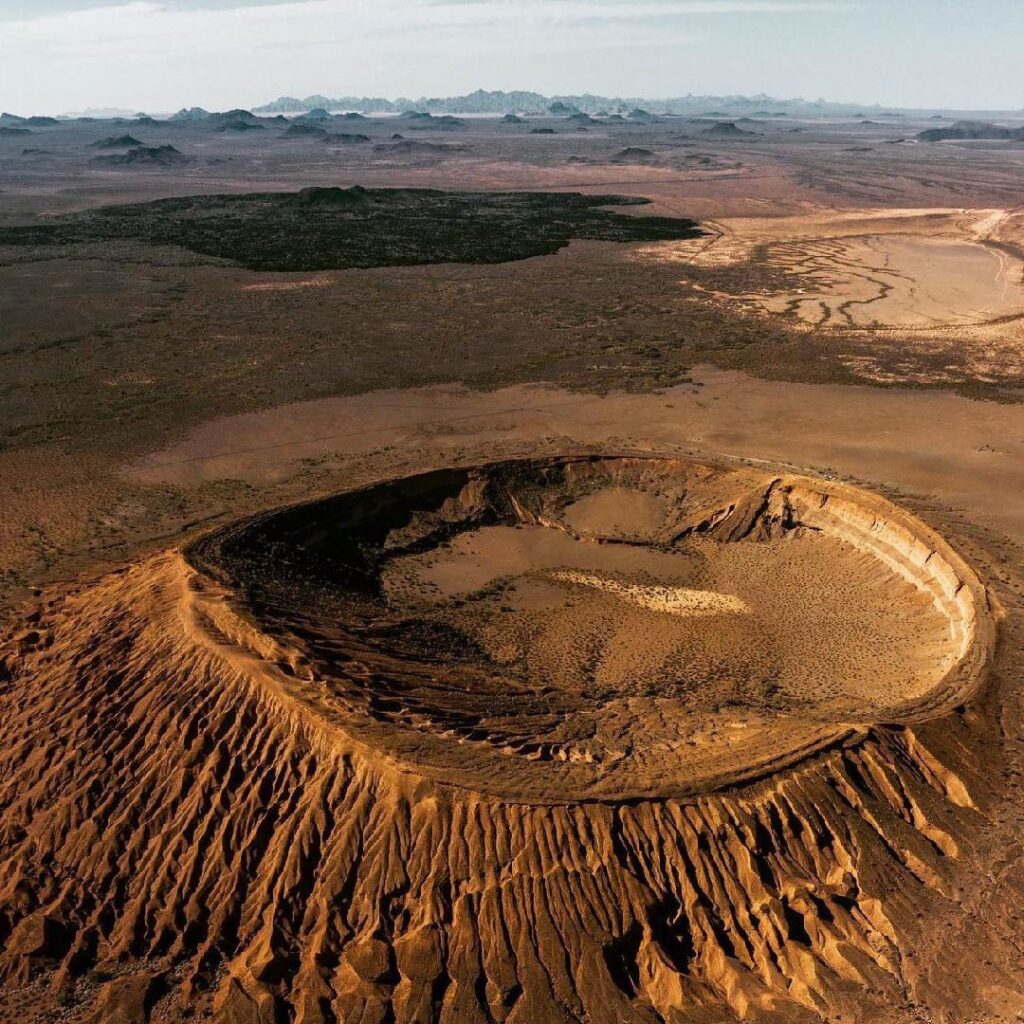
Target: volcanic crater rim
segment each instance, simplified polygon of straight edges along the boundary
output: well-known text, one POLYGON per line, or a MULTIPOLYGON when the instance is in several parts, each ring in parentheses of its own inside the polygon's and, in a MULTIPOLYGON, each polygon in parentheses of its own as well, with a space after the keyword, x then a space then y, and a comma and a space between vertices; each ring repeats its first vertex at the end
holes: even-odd
POLYGON ((506 800, 545 803, 689 797, 760 779, 879 726, 909 724, 941 716, 969 701, 983 678, 994 645, 995 620, 981 579, 941 536, 911 513, 867 490, 769 465, 719 459, 611 453, 508 460, 416 474, 260 514, 216 530, 187 546, 199 616, 220 642, 246 649, 257 676, 262 665, 342 747, 375 751, 404 772, 506 800))

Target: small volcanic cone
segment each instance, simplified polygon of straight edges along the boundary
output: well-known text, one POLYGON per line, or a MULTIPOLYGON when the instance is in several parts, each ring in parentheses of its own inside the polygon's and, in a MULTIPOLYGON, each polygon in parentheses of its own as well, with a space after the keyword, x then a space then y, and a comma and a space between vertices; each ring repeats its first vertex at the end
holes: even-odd
POLYGON ((89 145, 93 148, 107 149, 116 148, 129 148, 142 146, 143 143, 129 134, 118 136, 111 136, 95 141, 89 145))
POLYGON ((718 139, 735 139, 756 137, 757 133, 745 130, 738 127, 734 122, 728 121, 721 121, 704 130, 702 133, 706 137, 718 139))
POLYGON ((93 163, 117 166, 132 166, 141 167, 154 166, 169 167, 178 166, 191 162, 191 158, 183 154, 172 145, 165 145, 154 147, 149 147, 140 145, 129 149, 126 153, 97 157, 93 159, 93 163))

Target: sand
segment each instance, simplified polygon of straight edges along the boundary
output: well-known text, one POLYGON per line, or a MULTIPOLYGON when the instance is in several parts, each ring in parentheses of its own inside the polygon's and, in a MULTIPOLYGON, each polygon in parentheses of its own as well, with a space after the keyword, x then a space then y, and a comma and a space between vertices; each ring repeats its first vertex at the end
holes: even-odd
POLYGON ((888 330, 926 331, 1000 324, 1019 345, 1018 321, 1024 318, 1024 258, 1017 247, 1006 248, 1003 238, 1018 239, 1023 215, 1007 210, 888 209, 838 213, 818 212, 803 217, 726 219, 715 223, 717 234, 712 240, 649 247, 641 252, 646 258, 692 260, 708 266, 727 267, 753 258, 788 280, 786 284, 752 293, 714 292, 717 299, 738 303, 745 309, 789 317, 809 328, 841 331, 888 330))
POLYGON ((1024 542, 1024 508, 1001 500, 1004 492, 1024 489, 1024 426, 1017 408, 933 392, 793 384, 753 380, 745 374, 699 366, 693 374, 696 386, 684 385, 657 395, 614 394, 600 397, 548 387, 514 387, 483 395, 463 388, 428 388, 292 404, 271 412, 213 419, 174 444, 126 466, 129 479, 148 484, 200 485, 233 478, 264 485, 296 478, 310 459, 321 464, 367 456, 381 442, 431 465, 499 445, 519 452, 550 443, 566 445, 614 444, 762 458, 845 475, 880 486, 897 485, 924 497, 937 496, 1024 542))
MULTIPOLYGON (((995 803, 984 769, 990 734, 971 706, 993 651, 994 610, 978 577, 945 541, 913 515, 860 489, 762 466, 639 459, 534 462, 410 478, 245 520, 92 581, 52 594, 11 633, 2 725, 3 808, 20 889, 45 896, 21 905, 0 960, 8 984, 24 985, 42 968, 60 978, 91 964, 97 1012, 134 1005, 207 1007, 219 1021, 258 1021, 268 1012, 303 1019, 506 1021, 808 1020, 878 1011, 903 998, 919 913, 940 914, 967 937, 980 918, 953 898, 976 861, 970 838, 995 803), (554 643, 527 629, 542 691, 531 697, 531 676, 488 686, 502 659, 494 644, 485 660, 409 623, 432 603, 443 624, 461 621, 485 644, 494 616, 538 616, 554 643), (675 579, 744 602, 681 617, 650 601, 675 579), (804 666, 766 691, 753 668, 764 663, 749 620, 776 634, 779 669, 804 666), (480 521, 493 506, 520 522, 493 541, 480 521), (384 608, 363 570, 377 563, 394 576, 384 608), (509 611, 492 607, 494 574, 512 571, 509 611), (598 662, 574 653, 594 627, 605 650, 598 662), (680 675, 665 671, 679 645, 689 652, 680 675), (571 532, 583 502, 588 535, 571 532), (230 932, 234 952, 225 963, 217 951, 230 932), (858 679, 858 655, 875 667, 858 679), (454 559, 468 571, 444 576, 454 559)), ((992 990, 956 990, 956 1006, 1016 1006, 1004 982, 1012 968, 998 953, 998 965, 975 976, 992 990)), ((935 1004, 949 1004, 941 973, 925 965, 912 984, 935 1004)))
POLYGON ((0 266, 4 385, 0 416, 0 1008, 1 1024, 360 1022, 674 1024, 684 1021, 1005 1023, 1024 1012, 1021 936, 1024 593, 1024 436, 1019 408, 1020 156, 1007 148, 895 145, 909 126, 779 122, 754 140, 689 139, 683 122, 538 136, 471 122, 456 154, 381 162, 368 146, 332 151, 176 128, 187 170, 100 171, 87 164, 98 125, 67 125, 47 135, 50 157, 0 152, 0 219, 11 224, 113 201, 326 185, 569 188, 650 196, 656 213, 702 217, 714 231, 698 251, 586 243, 522 264, 263 275, 142 247, 76 253, 0 266), (490 464, 611 452, 673 460, 672 474, 607 472, 599 486, 512 489, 500 521, 465 521, 489 506, 478 489, 402 522, 387 498, 434 469, 450 482, 490 464), (372 492, 380 502, 366 545, 331 544, 346 523, 328 515, 310 560, 308 517, 372 492), (655 152, 658 166, 618 168, 608 161, 630 144, 655 152), (266 532, 280 509, 295 529, 266 532))

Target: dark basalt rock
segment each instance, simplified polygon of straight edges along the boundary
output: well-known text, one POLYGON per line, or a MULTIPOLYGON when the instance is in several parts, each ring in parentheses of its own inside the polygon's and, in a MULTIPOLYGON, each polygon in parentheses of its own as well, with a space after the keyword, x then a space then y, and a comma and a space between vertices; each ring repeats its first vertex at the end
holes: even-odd
MULTIPOLYGON (((630 216, 607 207, 644 205, 649 201, 626 196, 531 192, 526 193, 450 192, 422 189, 364 189, 357 186, 349 189, 315 187, 292 193, 193 196, 103 208, 66 215, 47 224, 0 229, 0 245, 42 246, 129 240, 145 245, 174 245, 217 259, 234 261, 251 269, 283 271, 441 263, 498 263, 554 253, 574 239, 628 242, 691 238, 702 234, 696 222, 682 218, 630 216)), ((126 153, 96 159, 109 164, 170 165, 189 159, 170 147, 138 147, 126 153)), ((405 142, 396 145, 422 147, 430 144, 405 142)))

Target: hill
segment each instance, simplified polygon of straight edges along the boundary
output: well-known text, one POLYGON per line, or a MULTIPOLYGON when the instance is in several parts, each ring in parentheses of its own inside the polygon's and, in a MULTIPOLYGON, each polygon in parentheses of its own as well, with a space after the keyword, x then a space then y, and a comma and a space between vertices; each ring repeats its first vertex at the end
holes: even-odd
POLYGON ((90 144, 91 148, 105 149, 138 147, 143 145, 141 141, 128 134, 119 136, 111 136, 100 139, 90 144))
POLYGON ((210 116, 209 112, 200 107, 194 107, 190 108, 183 108, 173 115, 169 120, 176 121, 202 121, 206 119, 210 116))
POLYGON ((190 162, 190 158, 184 155, 172 145, 165 145, 154 147, 148 147, 140 145, 121 154, 115 154, 94 158, 94 163, 101 163, 114 166, 157 166, 168 167, 177 166, 190 162))
POLYGON ((927 129, 919 133, 916 137, 919 141, 934 142, 953 140, 1024 140, 1024 128, 1012 129, 985 121, 961 120, 948 127, 927 129))
POLYGON ((703 134, 708 137, 719 139, 728 139, 751 138, 756 137, 757 133, 739 128, 734 122, 728 121, 721 121, 704 130, 703 134))

